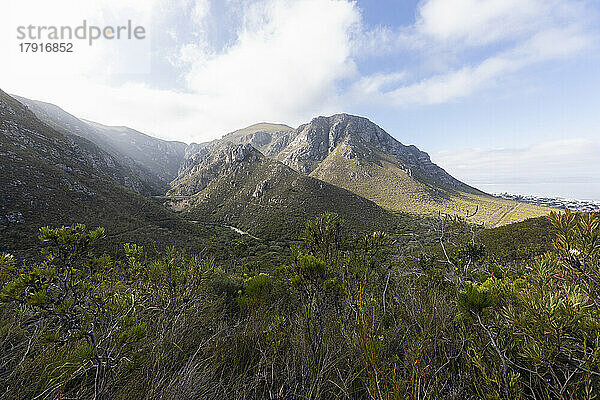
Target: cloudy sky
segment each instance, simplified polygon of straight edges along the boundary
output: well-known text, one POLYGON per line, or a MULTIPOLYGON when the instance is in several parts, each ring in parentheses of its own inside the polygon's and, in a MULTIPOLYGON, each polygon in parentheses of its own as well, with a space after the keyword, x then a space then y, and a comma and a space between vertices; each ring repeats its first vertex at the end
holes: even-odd
POLYGON ((260 0, 254 1, 238 0, 0 0, 0 48, 5 56, 0 64, 0 88, 8 92, 53 103, 77 116, 112 125, 125 125, 162 138, 199 143, 258 121, 282 122, 295 126, 316 116, 344 112, 367 116, 405 144, 415 144, 456 177, 486 190, 600 199, 600 6, 596 0, 260 0), (80 25, 85 18, 88 24, 119 26, 131 21, 146 28, 146 40, 97 41, 92 45, 78 41, 72 54, 25 54, 18 51, 17 25, 80 25))

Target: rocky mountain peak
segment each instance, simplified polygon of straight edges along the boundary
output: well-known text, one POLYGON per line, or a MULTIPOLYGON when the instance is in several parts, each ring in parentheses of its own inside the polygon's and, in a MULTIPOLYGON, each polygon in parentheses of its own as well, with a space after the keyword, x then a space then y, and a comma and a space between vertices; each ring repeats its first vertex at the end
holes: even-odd
POLYGON ((328 134, 329 147, 333 149, 339 144, 345 141, 350 144, 360 141, 373 145, 382 146, 387 146, 393 143, 401 144, 392 137, 380 127, 366 118, 343 113, 327 117, 318 117, 312 120, 311 123, 304 125, 299 128, 300 134, 304 134, 308 137, 312 136, 320 132, 324 132, 328 134))
POLYGON ((186 156, 179 172, 179 179, 192 171, 196 171, 213 162, 215 157, 224 157, 224 150, 219 148, 225 145, 248 145, 266 156, 277 160, 301 173, 311 174, 330 157, 340 157, 377 163, 384 159, 395 164, 400 169, 410 176, 427 184, 440 185, 449 188, 471 189, 449 175, 443 169, 432 163, 429 155, 413 145, 405 145, 401 143, 376 124, 366 118, 344 113, 327 116, 319 116, 295 129, 282 125, 261 123, 227 134, 223 138, 206 143, 189 145, 186 151, 186 156))
POLYGON ((428 159, 426 153, 421 152, 413 146, 404 146, 381 128, 366 118, 342 113, 326 117, 321 116, 313 119, 310 123, 302 125, 296 130, 297 134, 293 141, 280 153, 279 159, 286 164, 304 173, 309 173, 316 168, 317 164, 322 161, 337 148, 341 146, 346 147, 344 154, 359 154, 361 149, 367 148, 395 156, 405 164, 409 165, 417 163, 419 159, 428 159))

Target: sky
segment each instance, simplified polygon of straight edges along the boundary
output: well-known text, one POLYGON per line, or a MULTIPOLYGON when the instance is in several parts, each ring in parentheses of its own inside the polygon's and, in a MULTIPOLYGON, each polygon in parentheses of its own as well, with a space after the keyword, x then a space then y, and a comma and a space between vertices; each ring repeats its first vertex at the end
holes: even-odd
POLYGON ((259 121, 278 122, 296 126, 317 116, 345 112, 368 117, 404 144, 414 144, 454 176, 483 190, 600 200, 600 3, 596 0, 247 0, 0 0, 0 48, 5 56, 0 65, 0 90, 52 103, 77 116, 109 125, 124 125, 164 139, 203 142, 259 121), (80 26, 83 21, 103 27, 126 24, 128 20, 145 28, 145 40, 119 40, 75 41, 73 53, 20 53, 16 27, 32 25, 80 26))

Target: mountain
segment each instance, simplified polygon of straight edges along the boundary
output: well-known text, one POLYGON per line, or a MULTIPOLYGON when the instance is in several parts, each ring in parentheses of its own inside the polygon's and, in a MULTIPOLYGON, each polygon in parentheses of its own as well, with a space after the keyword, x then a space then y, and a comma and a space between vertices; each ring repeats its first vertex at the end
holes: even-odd
POLYGON ((345 114, 317 118, 295 129, 284 124, 260 123, 232 132, 212 142, 188 145, 157 139, 126 127, 111 127, 78 118, 51 104, 17 97, 48 130, 62 135, 82 152, 92 167, 115 183, 147 196, 163 195, 168 191, 167 201, 170 207, 198 220, 229 223, 267 232, 267 221, 274 215, 297 222, 318 212, 331 211, 339 212, 354 224, 375 226, 384 216, 396 222, 395 212, 428 215, 440 213, 471 215, 470 220, 492 227, 546 214, 547 208, 512 201, 491 196, 456 179, 430 160, 430 156, 413 145, 404 145, 366 118, 345 114), (362 218, 375 218, 365 223, 358 218, 360 207, 370 210, 362 218), (281 217, 286 212, 295 216, 281 217))
POLYGON ((307 219, 325 212, 335 212, 344 217, 349 225, 358 230, 378 230, 395 231, 402 222, 400 217, 349 191, 300 173, 278 161, 267 157, 250 144, 234 144, 227 142, 205 146, 183 165, 178 179, 173 182, 173 187, 167 194, 167 205, 174 210, 183 211, 186 218, 203 222, 217 222, 232 226, 265 238, 297 238, 307 219))
POLYGON ((211 236, 222 237, 236 234, 225 228, 200 226, 183 220, 157 203, 123 186, 112 174, 117 163, 112 156, 90 141, 80 136, 64 134, 50 127, 38 119, 27 107, 0 90, 0 251, 7 251, 21 256, 35 254, 39 245, 37 235, 38 228, 45 225, 56 226, 84 223, 90 227, 102 226, 106 228, 107 238, 106 245, 129 241, 159 247, 174 245, 198 251, 206 246, 211 236))
POLYGON ((343 114, 339 114, 328 117, 316 117, 310 123, 302 125, 296 130, 296 135, 293 141, 278 154, 277 158, 301 172, 309 174, 321 170, 321 175, 326 175, 324 169, 337 158, 341 157, 350 160, 364 161, 370 163, 393 162, 403 173, 417 181, 446 188, 457 189, 478 193, 480 192, 455 179, 438 166, 432 163, 427 153, 421 151, 414 146, 406 146, 399 142, 374 123, 365 118, 343 114))
POLYGON ((550 211, 545 208, 506 200, 491 196, 456 179, 430 160, 430 156, 413 145, 404 145, 366 118, 343 114, 338 114, 328 117, 318 117, 296 129, 274 124, 259 124, 229 134, 218 140, 188 147, 180 176, 185 170, 185 165, 196 158, 201 158, 206 150, 224 143, 251 144, 265 155, 281 162, 299 172, 351 191, 389 210, 422 214, 448 213, 466 215, 478 211, 471 219, 491 227, 546 214, 550 211))
POLYGON ((137 192, 148 195, 154 195, 163 194, 169 187, 170 181, 176 177, 187 145, 181 142, 161 140, 126 127, 113 127, 77 118, 55 105, 17 96, 13 97, 25 105, 43 122, 54 129, 68 136, 76 135, 92 142, 113 157, 124 178, 117 178, 119 182, 137 192))

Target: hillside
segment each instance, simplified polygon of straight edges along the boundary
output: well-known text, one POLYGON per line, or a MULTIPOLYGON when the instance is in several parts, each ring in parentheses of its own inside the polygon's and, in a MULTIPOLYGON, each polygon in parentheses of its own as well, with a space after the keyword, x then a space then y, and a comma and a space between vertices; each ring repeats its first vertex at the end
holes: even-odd
POLYGON ((349 225, 358 230, 396 230, 401 219, 370 201, 341 188, 302 174, 279 162, 268 158, 249 144, 234 145, 230 143, 214 147, 202 153, 197 153, 195 158, 187 164, 167 195, 172 198, 167 203, 171 209, 182 211, 187 218, 204 222, 219 222, 271 239, 280 237, 295 238, 303 228, 305 220, 325 212, 335 212, 345 217, 349 225))
POLYGON ((478 240, 485 246, 487 254, 497 260, 504 263, 509 261, 520 260, 527 260, 551 250, 555 237, 555 232, 549 219, 545 217, 538 217, 519 222, 513 223, 490 229, 485 229, 478 234, 478 240))
POLYGON ((211 228, 198 226, 182 220, 158 204, 121 185, 111 174, 116 162, 111 156, 89 141, 81 137, 62 134, 44 124, 23 105, 0 90, 0 191, 0 249, 21 256, 35 254, 38 246, 37 231, 41 225, 59 226, 77 223, 84 223, 91 227, 102 226, 106 228, 109 236, 105 243, 109 248, 123 241, 132 241, 142 244, 164 247, 170 245, 199 250, 205 246, 211 236, 235 236, 229 230, 216 227, 211 228))
POLYGON ((478 211, 470 220, 493 227, 547 214, 551 209, 503 199, 491 196, 456 179, 430 160, 430 156, 413 145, 407 146, 399 142, 381 128, 365 118, 339 113, 330 117, 319 117, 295 129, 275 124, 258 124, 231 133, 218 140, 207 143, 190 145, 186 151, 186 159, 179 173, 185 172, 188 163, 194 164, 193 158, 201 157, 212 148, 226 143, 241 144, 250 144, 267 156, 281 162, 297 171, 356 193, 391 211, 414 213, 424 215, 443 213, 466 215, 478 211))
POLYGON ((102 170, 122 185, 144 195, 161 195, 173 188, 210 152, 227 144, 250 145, 268 158, 278 161, 301 173, 350 191, 390 211, 434 216, 439 213, 470 215, 477 211, 469 220, 491 227, 500 226, 547 214, 551 209, 491 196, 456 179, 432 162, 428 154, 411 145, 404 145, 366 118, 343 114, 317 118, 295 129, 283 124, 259 123, 230 133, 217 140, 187 146, 183 143, 160 140, 126 127, 111 127, 77 118, 54 105, 23 98, 18 98, 46 124, 85 147, 89 144, 80 140, 86 138, 104 152, 103 157, 108 160, 102 170))
POLYGON ((68 136, 79 136, 92 142, 113 157, 127 179, 123 179, 119 182, 140 193, 150 195, 163 194, 168 188, 169 182, 176 177, 180 164, 183 159, 186 144, 181 142, 161 140, 126 127, 112 127, 93 122, 80 119, 68 113, 56 105, 17 96, 14 97, 25 105, 43 122, 54 129, 68 136))
POLYGON ((122 185, 144 195, 162 195, 174 185, 209 152, 226 144, 250 145, 268 158, 279 161, 301 173, 350 191, 372 201, 390 211, 427 215, 442 213, 469 215, 478 210, 469 220, 493 227, 547 214, 549 209, 490 196, 459 181, 431 161, 429 155, 412 145, 403 145, 378 126, 365 118, 344 114, 315 118, 295 129, 283 124, 259 123, 230 133, 217 140, 187 146, 183 143, 160 140, 126 127, 111 127, 77 118, 54 105, 19 97, 43 122, 75 141, 84 138, 95 144, 111 158, 104 171, 122 185))

